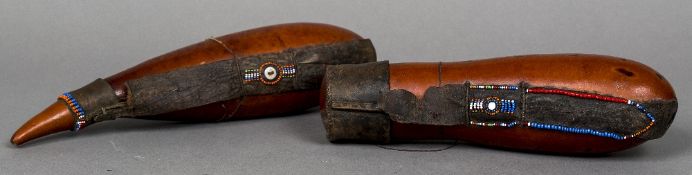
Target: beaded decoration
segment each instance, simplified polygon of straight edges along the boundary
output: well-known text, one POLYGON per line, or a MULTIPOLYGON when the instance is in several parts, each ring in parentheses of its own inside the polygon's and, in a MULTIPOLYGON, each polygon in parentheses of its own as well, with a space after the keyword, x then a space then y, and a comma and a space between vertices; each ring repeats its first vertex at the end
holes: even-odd
POLYGON ((295 76, 296 72, 296 70, 295 65, 284 65, 282 68, 282 77, 285 78, 291 78, 295 76))
POLYGON ((485 112, 489 115, 495 115, 499 112, 498 107, 500 99, 497 97, 490 97, 486 98, 485 108, 485 112))
POLYGON ((295 65, 290 64, 286 65, 281 65, 271 62, 267 62, 262 64, 256 69, 245 69, 243 73, 244 73, 243 78, 244 82, 248 83, 254 81, 258 81, 258 80, 264 84, 268 85, 272 85, 276 84, 282 80, 280 79, 287 78, 291 78, 295 77, 296 73, 296 69, 295 65))
POLYGON ((490 123, 484 122, 479 122, 471 121, 470 124, 472 125, 488 127, 493 127, 497 126, 506 127, 512 127, 519 123, 517 122, 516 121, 507 123, 501 122, 488 122, 490 123))
POLYGON ((58 97, 60 99, 66 102, 70 108, 73 113, 78 116, 74 126, 73 131, 77 131, 82 128, 86 126, 86 113, 85 113, 83 108, 79 105, 78 101, 68 92, 67 92, 62 95, 58 97))
POLYGON ((504 85, 471 85, 470 88, 473 89, 477 89, 494 90, 518 90, 519 88, 518 86, 504 85))
MULTIPOLYGON (((557 125, 534 122, 525 122, 519 123, 516 121, 508 123, 486 123, 470 121, 470 125, 492 127, 496 126, 507 127, 512 127, 516 125, 539 129, 551 130, 570 133, 585 134, 622 140, 639 136, 650 129, 654 125, 656 120, 653 115, 647 110, 645 106, 632 100, 617 97, 613 97, 589 93, 587 93, 557 89, 535 88, 528 88, 524 93, 545 94, 551 94, 562 95, 579 98, 626 104, 635 107, 646 116, 649 121, 647 126, 631 134, 623 135, 612 132, 600 131, 592 129, 572 127, 557 125)), ((471 89, 506 90, 518 90, 518 87, 514 86, 494 85, 472 85, 471 89)), ((482 99, 472 99, 469 103, 469 109, 473 112, 479 112, 488 107, 482 99)), ((500 112, 507 111, 515 112, 516 107, 516 103, 512 100, 500 100, 500 112)), ((490 97, 486 99, 494 99, 498 97, 490 97)))
POLYGON ((259 70, 257 69, 248 69, 244 70, 244 81, 246 82, 255 81, 259 80, 260 76, 259 74, 259 70))
POLYGON ((591 129, 584 128, 568 127, 564 126, 547 124, 532 122, 528 122, 527 121, 526 126, 533 128, 541 129, 552 130, 571 133, 586 134, 588 134, 598 136, 611 138, 615 139, 620 140, 626 139, 626 136, 622 136, 616 133, 610 132, 604 132, 591 129))
POLYGON ((501 99, 497 97, 488 97, 484 99, 471 99, 469 103, 469 107, 470 111, 475 113, 480 112, 484 112, 489 115, 495 115, 501 112, 511 114, 515 112, 516 106, 514 100, 501 99))
MULTIPOLYGON (((513 114, 516 109, 516 104, 514 100, 501 99, 498 97, 488 97, 484 99, 471 99, 469 103, 469 110, 475 113, 480 112, 484 112, 489 115, 495 115, 499 113, 504 113, 513 114)), ((471 85, 470 87, 471 89, 492 90, 508 90, 512 91, 520 89, 518 86, 502 85, 471 85)))
POLYGON ((513 114, 516 109, 516 105, 515 100, 510 100, 502 99, 500 102, 500 112, 507 113, 513 114))
POLYGON ((471 99, 469 103, 469 110, 472 112, 479 112, 483 111, 484 107, 483 107, 484 102, 483 99, 471 99))

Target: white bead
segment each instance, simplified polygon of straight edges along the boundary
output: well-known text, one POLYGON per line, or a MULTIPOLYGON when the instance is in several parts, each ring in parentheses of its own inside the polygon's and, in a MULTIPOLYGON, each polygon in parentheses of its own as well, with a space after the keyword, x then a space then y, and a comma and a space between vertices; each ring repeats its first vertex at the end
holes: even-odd
POLYGON ((497 106, 496 103, 497 102, 489 102, 487 108, 490 110, 495 110, 497 106))
POLYGON ((268 80, 272 80, 276 78, 278 74, 277 70, 275 69, 277 68, 272 67, 268 67, 262 72, 264 73, 264 77, 268 79, 268 80))

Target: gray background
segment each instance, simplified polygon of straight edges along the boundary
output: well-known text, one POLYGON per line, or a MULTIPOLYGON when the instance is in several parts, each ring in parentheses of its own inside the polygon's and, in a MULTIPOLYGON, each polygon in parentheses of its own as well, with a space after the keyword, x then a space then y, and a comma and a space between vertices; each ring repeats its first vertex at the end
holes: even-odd
MULTIPOLYGON (((688 1, 576 1, 566 0, 516 1, 459 1, 437 2, 411 1, 277 1, 148 1, 129 0, 109 1, 0 1, 0 142, 0 174, 309 174, 673 174, 692 174, 692 124, 690 104, 690 57, 692 53, 692 3, 688 1), (394 62, 417 61, 453 61, 535 53, 595 53, 629 58, 649 65, 668 78, 677 92, 680 108, 675 121, 665 137, 607 157, 571 157, 514 152, 466 145, 459 145, 448 150, 430 153, 390 151, 373 145, 333 144, 327 142, 318 111, 286 117, 208 124, 185 124, 155 121, 121 120, 95 125, 81 132, 56 134, 18 148, 9 143, 10 135, 29 118, 54 101, 55 97, 64 91, 77 88, 99 77, 105 77, 155 56, 208 38, 266 25, 299 21, 330 23, 344 27, 372 39, 381 60, 388 59, 394 62)), ((444 144, 408 144, 395 147, 426 149, 445 147, 444 144)))

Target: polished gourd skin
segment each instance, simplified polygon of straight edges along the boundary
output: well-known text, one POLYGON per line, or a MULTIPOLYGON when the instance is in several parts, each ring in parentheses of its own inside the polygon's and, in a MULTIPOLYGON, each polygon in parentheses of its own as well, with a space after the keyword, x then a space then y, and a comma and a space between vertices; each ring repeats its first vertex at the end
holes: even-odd
POLYGON ((140 64, 104 79, 100 79, 82 88, 64 94, 54 103, 23 125, 12 137, 11 142, 18 145, 39 137, 53 133, 68 130, 78 130, 90 124, 122 117, 144 119, 202 122, 209 122, 270 116, 302 111, 318 105, 318 87, 327 64, 354 64, 375 61, 374 49, 369 41, 348 30, 331 25, 310 23, 291 23, 258 28, 209 39, 148 60, 140 64), (274 84, 266 84, 269 80, 274 84))
POLYGON ((584 54, 548 54, 544 55, 528 55, 445 63, 403 63, 389 64, 385 62, 354 65, 331 66, 327 71, 322 89, 321 106, 322 116, 330 140, 336 142, 350 141, 383 143, 412 140, 459 140, 482 145, 519 150, 566 154, 601 154, 623 150, 662 136, 673 121, 677 107, 676 95, 669 83, 654 70, 640 63, 616 57, 584 54), (375 70, 364 74, 356 73, 359 69, 375 70), (371 78, 351 78, 366 76, 371 78))

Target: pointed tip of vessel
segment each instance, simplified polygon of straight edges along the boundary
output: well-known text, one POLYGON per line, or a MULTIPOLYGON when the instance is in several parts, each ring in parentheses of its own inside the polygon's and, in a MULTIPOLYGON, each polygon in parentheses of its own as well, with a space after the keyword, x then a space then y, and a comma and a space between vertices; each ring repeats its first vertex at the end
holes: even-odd
POLYGON ((74 118, 71 112, 64 103, 60 101, 56 101, 56 102, 49 106, 44 110, 32 118, 17 130, 11 138, 10 142, 15 145, 20 145, 34 139, 55 133, 67 130, 71 130, 74 125, 74 118))
POLYGON ((19 146, 22 142, 23 144, 22 140, 19 139, 19 136, 18 138, 16 132, 11 138, 10 142, 14 145, 19 146))

